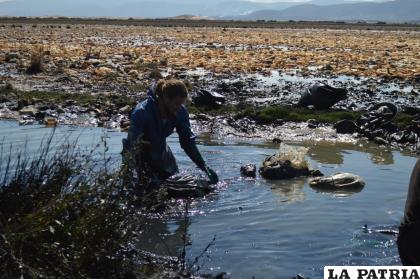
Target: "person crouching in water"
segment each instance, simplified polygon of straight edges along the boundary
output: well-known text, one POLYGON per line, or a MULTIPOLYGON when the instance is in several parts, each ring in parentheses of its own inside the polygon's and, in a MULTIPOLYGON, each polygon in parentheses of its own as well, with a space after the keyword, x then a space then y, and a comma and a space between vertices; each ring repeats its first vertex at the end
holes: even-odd
POLYGON ((397 241, 398 246, 398 250, 402 264, 406 266, 420 266, 420 158, 416 164, 412 172, 409 185, 405 207, 404 216, 402 223, 399 229, 399 233, 397 241))
POLYGON ((130 152, 135 144, 141 141, 142 147, 142 160, 150 167, 155 179, 162 181, 173 175, 179 171, 174 156, 166 142, 166 138, 173 133, 174 127, 179 136, 180 145, 188 156, 201 170, 205 172, 209 179, 211 184, 218 183, 218 176, 212 169, 207 166, 198 149, 195 142, 196 136, 191 130, 188 112, 185 105, 188 95, 188 91, 185 85, 182 81, 174 79, 168 80, 160 80, 149 89, 148 98, 137 105, 131 113, 131 121, 127 139, 124 144, 125 152, 130 152))

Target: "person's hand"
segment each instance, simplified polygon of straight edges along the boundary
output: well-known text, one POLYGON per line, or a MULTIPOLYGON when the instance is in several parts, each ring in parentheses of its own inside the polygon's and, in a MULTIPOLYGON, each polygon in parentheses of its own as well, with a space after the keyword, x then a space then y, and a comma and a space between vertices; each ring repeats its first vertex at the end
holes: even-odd
POLYGON ((206 166, 205 165, 204 170, 210 181, 210 184, 214 184, 218 183, 219 179, 215 171, 210 168, 211 167, 206 166))

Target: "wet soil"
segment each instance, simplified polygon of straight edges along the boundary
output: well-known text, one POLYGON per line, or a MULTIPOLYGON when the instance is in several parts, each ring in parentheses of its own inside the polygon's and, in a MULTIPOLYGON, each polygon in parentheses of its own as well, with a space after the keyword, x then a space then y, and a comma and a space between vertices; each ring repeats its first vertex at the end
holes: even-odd
POLYGON ((0 27, 4 34, 0 36, 0 118, 18 119, 22 125, 42 121, 47 117, 55 118, 59 124, 89 125, 128 129, 129 114, 135 103, 145 99, 148 86, 159 77, 173 77, 185 80, 193 95, 202 89, 222 94, 226 99, 225 105, 218 108, 198 108, 191 102, 188 106, 194 131, 221 137, 261 138, 276 141, 329 141, 342 142, 355 141, 364 134, 337 134, 331 124, 344 118, 354 120, 378 102, 392 102, 399 109, 393 134, 400 133, 393 137, 385 131, 378 131, 372 140, 380 136, 385 140, 378 143, 408 147, 416 151, 420 143, 417 122, 420 113, 419 38, 419 32, 343 30, 330 31, 245 29, 169 28, 117 26, 53 25, 6 24, 0 27), (348 97, 327 111, 317 112, 310 109, 296 110, 295 106, 303 92, 314 83, 325 83, 348 90, 348 97), (42 60, 42 68, 38 74, 26 74, 37 56, 42 60), (278 108, 295 113, 282 116, 274 113, 278 108))

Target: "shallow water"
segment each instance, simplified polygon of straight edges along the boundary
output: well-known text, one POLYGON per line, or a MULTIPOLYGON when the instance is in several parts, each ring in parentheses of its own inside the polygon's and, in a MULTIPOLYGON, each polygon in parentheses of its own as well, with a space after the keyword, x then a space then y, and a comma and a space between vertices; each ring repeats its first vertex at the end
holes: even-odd
MULTIPOLYGON (((383 150, 373 145, 336 145, 319 143, 309 146, 308 157, 313 168, 319 168, 323 173, 350 172, 362 176, 366 182, 365 188, 357 193, 320 193, 309 187, 306 179, 302 178, 284 181, 267 181, 259 177, 255 180, 243 179, 238 175, 241 164, 252 163, 259 165, 265 156, 273 154, 279 146, 260 142, 245 142, 230 140, 199 138, 199 148, 210 166, 215 169, 224 183, 219 193, 193 205, 191 220, 188 231, 192 245, 187 248, 188 257, 192 262, 217 235, 215 242, 198 262, 203 273, 227 271, 234 278, 290 278, 300 273, 311 278, 321 278, 324 265, 400 265, 394 236, 363 232, 363 227, 396 229, 402 216, 409 176, 416 158, 400 152, 383 150)), ((154 222, 147 228, 148 248, 153 251, 168 254, 177 254, 182 246, 181 238, 183 221, 175 217, 165 222, 154 222), (156 236, 163 238, 165 245, 156 236)), ((57 138, 62 137, 79 138, 79 145, 90 148, 100 141, 105 132, 110 153, 117 163, 121 149, 121 139, 125 137, 125 133, 97 128, 76 128, 61 126, 56 129, 57 138)), ((16 122, 0 121, 0 137, 6 145, 23 146, 26 140, 29 152, 35 153, 42 139, 53 130, 36 125, 19 127, 16 122)), ((182 170, 195 168, 179 147, 176 137, 170 137, 169 142, 182 170)))

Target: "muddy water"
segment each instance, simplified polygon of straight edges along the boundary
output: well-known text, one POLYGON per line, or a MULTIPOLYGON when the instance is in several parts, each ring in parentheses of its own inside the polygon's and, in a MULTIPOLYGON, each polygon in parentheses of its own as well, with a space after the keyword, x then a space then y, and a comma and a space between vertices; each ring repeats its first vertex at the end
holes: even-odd
MULTIPOLYGON (((363 144, 334 145, 325 143, 305 144, 310 148, 308 155, 311 165, 326 174, 343 171, 358 174, 366 180, 366 187, 358 193, 320 193, 309 187, 306 178, 274 182, 258 178, 254 180, 239 178, 239 167, 246 163, 259 164, 265 156, 275 153, 277 146, 260 142, 245 142, 238 140, 223 140, 199 138, 199 147, 210 166, 216 170, 222 181, 220 193, 192 205, 191 220, 188 230, 192 244, 187 247, 188 258, 193 261, 216 235, 215 242, 198 262, 203 273, 228 272, 232 278, 290 278, 298 273, 314 278, 322 278, 322 270, 325 265, 400 265, 394 236, 364 232, 363 227, 366 223, 369 228, 379 228, 396 229, 402 216, 409 176, 416 158, 400 152, 381 149, 373 145, 363 144)), ((177 216, 168 220, 152 223, 145 234, 148 249, 165 254, 177 254, 181 249, 182 220, 177 216), (166 245, 162 244, 158 236, 164 239, 166 245)), ((27 140, 30 151, 35 152, 42 138, 52 130, 38 126, 19 126, 14 122, 0 121, 0 135, 4 142, 20 146, 27 140)), ((59 127, 56 132, 58 138, 72 132, 72 137, 79 137, 79 145, 87 147, 95 145, 104 134, 104 130, 96 128, 84 129, 68 127, 59 127)), ((107 130, 106 135, 111 154, 118 163, 121 148, 120 141, 126 134, 107 130)), ((182 170, 194 170, 193 165, 179 148, 176 137, 170 137, 169 142, 182 170)))

